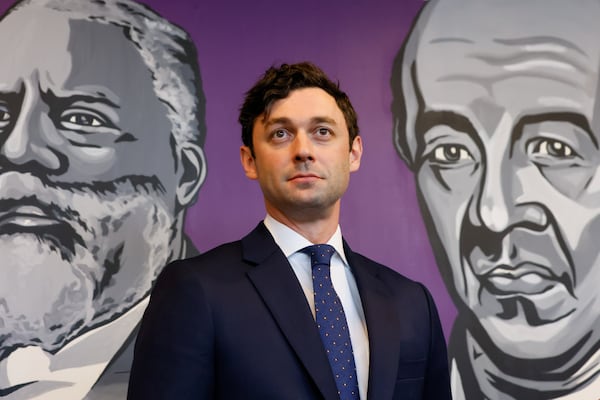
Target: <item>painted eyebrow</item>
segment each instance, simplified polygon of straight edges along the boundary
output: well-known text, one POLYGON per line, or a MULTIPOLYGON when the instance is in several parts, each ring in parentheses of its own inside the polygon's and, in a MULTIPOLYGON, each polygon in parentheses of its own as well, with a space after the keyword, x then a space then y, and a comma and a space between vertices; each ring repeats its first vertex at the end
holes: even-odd
POLYGON ((538 123, 551 121, 558 122, 566 122, 574 125, 578 127, 587 134, 596 149, 599 147, 598 140, 595 136, 587 118, 581 114, 572 112, 553 112, 549 113, 545 113, 523 116, 515 126, 514 131, 513 143, 520 139, 524 131, 525 126, 538 123))
POLYGON ((58 104, 63 107, 70 105, 76 102, 95 103, 100 103, 104 104, 113 108, 120 108, 120 106, 111 100, 107 97, 101 94, 96 95, 84 94, 74 94, 66 96, 59 96, 55 95, 53 91, 49 90, 46 93, 42 92, 42 97, 46 103, 58 104))
MULTIPOLYGON (((469 120, 464 116, 451 111, 426 111, 418 115, 415 128, 417 136, 417 154, 421 154, 424 148, 425 144, 423 139, 426 132, 436 126, 445 125, 455 130, 467 134, 481 149, 481 140, 476 130, 469 120)), ((537 123, 550 121, 565 122, 570 123, 578 127, 587 134, 596 149, 598 149, 598 141, 593 132, 586 117, 579 113, 567 112, 552 112, 523 116, 513 128, 511 132, 511 148, 510 152, 512 155, 512 145, 518 141, 523 134, 525 126, 537 123)))
POLYGON ((0 91, 0 100, 3 104, 7 104, 10 106, 8 107, 13 106, 16 104, 20 103, 22 96, 20 93, 10 92, 6 92, 0 91))
POLYGON ((482 144, 478 133, 468 118, 463 115, 450 111, 429 110, 424 112, 419 112, 415 125, 415 131, 417 138, 417 145, 416 154, 422 154, 425 147, 424 137, 426 132, 437 126, 447 126, 458 132, 466 133, 480 149, 482 144))
POLYGON ((455 130, 466 133, 472 132, 473 133, 477 132, 469 120, 463 115, 450 111, 439 111, 429 110, 431 111, 420 112, 417 118, 415 129, 417 135, 422 136, 433 127, 441 125, 449 126, 455 130))

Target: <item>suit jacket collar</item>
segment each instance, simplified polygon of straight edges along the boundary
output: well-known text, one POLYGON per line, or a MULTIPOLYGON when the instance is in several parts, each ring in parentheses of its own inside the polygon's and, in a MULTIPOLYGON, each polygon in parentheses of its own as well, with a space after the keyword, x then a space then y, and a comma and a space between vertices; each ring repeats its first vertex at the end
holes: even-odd
POLYGON ((244 260, 256 266, 247 273, 278 325, 325 399, 338 399, 336 384, 329 368, 328 360, 308 304, 301 287, 294 274, 286 258, 262 222, 251 233, 242 239, 242 248, 244 260))
MULTIPOLYGON (((317 386, 326 399, 338 399, 337 390, 318 331, 301 287, 291 268, 282 268, 289 265, 287 259, 276 244, 262 221, 252 232, 242 239, 243 260, 257 266, 249 271, 248 275, 292 347, 317 386)), ((400 348, 397 336, 399 321, 389 304, 390 292, 375 270, 367 266, 368 260, 354 253, 344 240, 344 251, 356 280, 359 291, 368 329, 370 353, 368 398, 393 398, 400 348)))

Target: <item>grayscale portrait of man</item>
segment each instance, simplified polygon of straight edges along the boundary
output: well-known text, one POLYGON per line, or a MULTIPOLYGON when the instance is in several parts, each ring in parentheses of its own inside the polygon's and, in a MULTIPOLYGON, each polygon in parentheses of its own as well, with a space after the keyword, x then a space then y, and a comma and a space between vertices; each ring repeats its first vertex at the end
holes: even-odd
POLYGON ((154 280, 164 264, 195 251, 182 232, 186 208, 193 203, 204 178, 204 101, 195 48, 188 35, 144 6, 127 0, 33 0, 16 3, 0 20, 0 154, 0 252, 1 256, 0 295, 0 396, 17 399, 125 398, 130 358, 128 352, 154 280))
POLYGON ((439 267, 459 310, 450 341, 453 392, 456 400, 505 399, 525 400, 546 399, 598 399, 600 395, 600 244, 600 150, 599 145, 600 1, 466 0, 427 0, 393 67, 392 79, 395 146, 415 175, 421 207, 439 267))

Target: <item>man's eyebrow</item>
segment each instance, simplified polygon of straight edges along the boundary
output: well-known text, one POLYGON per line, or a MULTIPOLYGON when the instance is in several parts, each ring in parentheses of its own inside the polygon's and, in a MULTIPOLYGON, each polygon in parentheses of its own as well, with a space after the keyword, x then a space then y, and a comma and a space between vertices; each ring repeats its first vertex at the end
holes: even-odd
POLYGON ((289 118, 285 117, 280 117, 278 118, 270 118, 267 120, 263 119, 265 129, 273 125, 285 125, 290 124, 291 120, 289 118))
MULTIPOLYGON (((267 128, 273 125, 288 125, 292 123, 291 119, 286 117, 281 117, 277 118, 268 119, 264 124, 265 128, 267 128)), ((323 116, 317 116, 310 119, 311 124, 325 123, 333 125, 337 125, 337 121, 331 117, 323 116)))
POLYGON ((520 139, 524 131, 524 127, 527 125, 551 121, 554 122, 566 122, 574 125, 578 127, 587 134, 596 149, 598 149, 598 139, 596 138, 587 118, 581 114, 573 112, 551 112, 547 113, 544 113, 529 115, 522 117, 515 126, 514 133, 513 143, 520 139))
POLYGON ((336 125, 337 123, 338 122, 334 119, 330 117, 324 116, 315 116, 317 117, 313 117, 311 120, 312 123, 325 123, 333 125, 336 125))

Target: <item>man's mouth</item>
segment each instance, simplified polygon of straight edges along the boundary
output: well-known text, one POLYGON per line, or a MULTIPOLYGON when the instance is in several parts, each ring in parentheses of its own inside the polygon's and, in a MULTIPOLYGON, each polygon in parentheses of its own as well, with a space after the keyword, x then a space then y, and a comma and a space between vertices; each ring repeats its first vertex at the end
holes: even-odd
POLYGON ((289 180, 294 182, 301 183, 308 183, 316 181, 321 179, 318 175, 307 173, 300 173, 292 176, 289 180))

